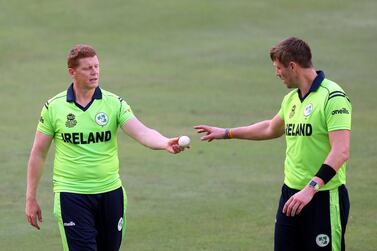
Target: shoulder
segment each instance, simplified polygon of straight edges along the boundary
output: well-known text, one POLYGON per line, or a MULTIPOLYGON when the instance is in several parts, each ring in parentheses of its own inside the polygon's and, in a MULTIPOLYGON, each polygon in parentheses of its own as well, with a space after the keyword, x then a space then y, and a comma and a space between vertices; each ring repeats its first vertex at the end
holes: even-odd
POLYGON ((321 89, 329 94, 336 92, 340 92, 345 93, 341 86, 336 83, 328 79, 324 79, 320 86, 321 89))
POLYGON ((111 101, 109 102, 113 101, 118 102, 122 100, 122 98, 117 95, 113 93, 108 91, 101 88, 101 91, 104 99, 111 101))
POLYGON ((287 94, 285 95, 283 101, 284 103, 289 102, 296 96, 294 95, 299 95, 297 94, 297 90, 296 88, 292 90, 287 94))
POLYGON ((45 104, 45 106, 47 109, 52 106, 54 106, 62 102, 65 102, 66 100, 67 95, 67 91, 65 91, 67 90, 63 91, 59 93, 53 97, 48 100, 45 104))
POLYGON ((328 79, 324 79, 320 87, 327 97, 327 100, 334 98, 339 96, 347 98, 349 100, 348 96, 347 95, 341 86, 334 82, 328 79))
POLYGON ((119 105, 121 103, 126 101, 121 97, 113 93, 103 89, 101 89, 102 94, 103 98, 104 99, 108 102, 110 102, 110 103, 119 105))

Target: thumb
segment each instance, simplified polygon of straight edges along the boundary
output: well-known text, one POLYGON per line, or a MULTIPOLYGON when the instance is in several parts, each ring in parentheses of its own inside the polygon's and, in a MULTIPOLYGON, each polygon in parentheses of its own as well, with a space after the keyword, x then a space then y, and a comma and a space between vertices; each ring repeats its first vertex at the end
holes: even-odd
POLYGON ((179 137, 173 137, 175 138, 170 138, 169 140, 169 144, 178 144, 179 137))

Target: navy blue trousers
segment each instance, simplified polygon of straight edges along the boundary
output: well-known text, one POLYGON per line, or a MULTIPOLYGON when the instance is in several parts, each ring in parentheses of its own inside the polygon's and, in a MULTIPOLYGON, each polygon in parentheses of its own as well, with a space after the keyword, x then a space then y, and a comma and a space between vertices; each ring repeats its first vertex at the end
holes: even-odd
POLYGON ((342 185, 336 189, 327 191, 321 191, 316 193, 311 201, 304 208, 299 215, 290 218, 281 212, 285 204, 291 196, 298 192, 298 190, 292 189, 283 184, 282 191, 276 216, 275 233, 275 251, 345 251, 345 242, 344 238, 350 207, 348 193, 346 187, 342 185))
POLYGON ((58 220, 64 250, 75 251, 119 251, 125 229, 126 217, 125 219, 126 203, 126 195, 122 187, 112 191, 98 194, 81 194, 65 192, 55 193, 55 199, 54 212, 58 220))

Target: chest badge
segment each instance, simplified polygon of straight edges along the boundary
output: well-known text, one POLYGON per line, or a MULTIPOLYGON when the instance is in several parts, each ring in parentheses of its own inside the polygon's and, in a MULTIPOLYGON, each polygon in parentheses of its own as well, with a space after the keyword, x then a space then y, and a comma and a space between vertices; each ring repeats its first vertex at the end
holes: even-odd
POLYGON ((295 114, 296 105, 293 105, 293 106, 289 115, 290 120, 295 114))
POLYGON ((95 117, 96 123, 101 126, 105 126, 108 122, 109 121, 108 116, 103 112, 98 113, 95 117))
POLYGON ((73 128, 77 123, 76 118, 75 120, 75 115, 71 113, 70 112, 67 116, 67 120, 65 124, 67 128, 73 128))
POLYGON ((313 104, 309 103, 311 104, 307 104, 309 105, 305 106, 304 111, 304 116, 307 117, 313 112, 313 104))

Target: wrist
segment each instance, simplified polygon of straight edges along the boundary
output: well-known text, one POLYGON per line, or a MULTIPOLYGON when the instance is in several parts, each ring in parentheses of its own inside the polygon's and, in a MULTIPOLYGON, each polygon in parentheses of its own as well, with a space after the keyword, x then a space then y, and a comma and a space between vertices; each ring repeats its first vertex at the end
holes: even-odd
POLYGON ((26 195, 26 200, 29 201, 36 200, 36 191, 31 189, 29 190, 27 190, 26 195))
POLYGON ((26 196, 26 201, 35 201, 36 200, 36 196, 26 196))
POLYGON ((316 174, 315 176, 319 178, 323 181, 323 184, 325 184, 329 182, 336 174, 336 170, 334 168, 327 164, 322 164, 321 168, 319 170, 316 174))
POLYGON ((319 186, 320 187, 324 186, 325 185, 322 179, 318 177, 315 176, 310 180, 314 180, 319 186))
POLYGON ((224 137, 224 139, 232 139, 233 137, 233 135, 232 128, 225 128, 224 137))
POLYGON ((156 149, 160 150, 164 150, 169 151, 170 147, 171 143, 170 145, 170 141, 167 137, 166 140, 163 145, 162 145, 158 148, 156 149))
POLYGON ((311 179, 311 180, 308 184, 307 186, 311 191, 315 193, 319 191, 320 187, 319 183, 314 179, 311 179))

